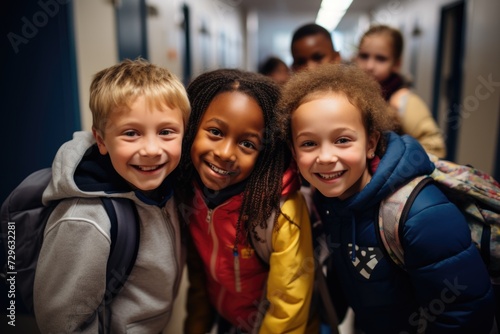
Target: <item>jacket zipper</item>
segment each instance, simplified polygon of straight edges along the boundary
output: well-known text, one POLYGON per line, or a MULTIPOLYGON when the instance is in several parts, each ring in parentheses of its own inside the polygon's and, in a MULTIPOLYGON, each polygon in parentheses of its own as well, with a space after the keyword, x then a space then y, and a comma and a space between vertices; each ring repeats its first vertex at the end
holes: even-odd
POLYGON ((217 256, 219 245, 217 237, 213 227, 212 216, 213 218, 213 211, 216 209, 208 209, 207 215, 206 217, 206 221, 208 225, 208 233, 212 239, 213 245, 213 247, 210 260, 210 271, 213 278, 216 279, 216 270, 217 256))
MULTIPOLYGON (((208 225, 208 232, 212 239, 214 247, 211 256, 210 264, 210 268, 211 274, 214 279, 216 278, 216 263, 219 243, 215 232, 213 228, 213 222, 212 218, 216 209, 208 209, 207 215, 206 217, 206 221, 208 225)), ((239 255, 237 250, 233 252, 234 262, 235 287, 236 292, 241 292, 241 285, 240 270, 239 255)), ((221 290, 221 294, 224 293, 221 290)))

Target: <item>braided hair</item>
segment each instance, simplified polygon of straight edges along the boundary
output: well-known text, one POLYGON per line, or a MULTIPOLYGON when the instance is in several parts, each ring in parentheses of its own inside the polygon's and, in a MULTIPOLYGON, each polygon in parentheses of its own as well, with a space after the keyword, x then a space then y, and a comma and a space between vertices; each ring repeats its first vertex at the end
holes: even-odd
POLYGON ((186 153, 181 156, 180 169, 181 174, 178 195, 180 203, 190 203, 194 195, 193 182, 197 174, 189 153, 200 125, 203 115, 215 97, 224 92, 240 92, 254 99, 262 109, 265 127, 263 135, 263 144, 254 167, 244 188, 242 204, 236 228, 235 248, 241 236, 249 241, 249 232, 253 233, 256 239, 260 241, 256 231, 256 226, 267 227, 267 221, 273 211, 279 211, 279 203, 282 186, 282 179, 285 168, 286 141, 277 119, 275 110, 280 94, 279 87, 269 78, 257 73, 234 69, 219 69, 201 74, 188 85, 187 90, 192 109, 187 130, 184 137, 182 150, 186 153))

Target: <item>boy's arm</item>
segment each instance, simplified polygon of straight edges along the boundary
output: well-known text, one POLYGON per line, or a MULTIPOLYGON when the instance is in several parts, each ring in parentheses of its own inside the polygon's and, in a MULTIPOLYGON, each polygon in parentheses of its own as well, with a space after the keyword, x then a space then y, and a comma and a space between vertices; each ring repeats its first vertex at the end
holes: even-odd
POLYGON ((270 269, 267 284, 267 298, 270 304, 263 320, 259 333, 305 333, 309 314, 311 299, 314 282, 314 265, 311 230, 308 209, 302 194, 297 191, 291 194, 280 210, 294 222, 289 221, 281 213, 278 218, 279 230, 273 233, 273 251, 270 258, 270 269))
MULTIPOLYGON (((108 235, 93 221, 89 219, 67 218, 63 220, 54 221, 50 220, 47 224, 37 266, 34 285, 34 305, 37 322, 42 333, 61 333, 76 332, 91 316, 103 299, 106 279, 106 266, 110 249, 110 240, 108 235)), ((98 321, 97 316, 82 333, 98 333, 98 321)))

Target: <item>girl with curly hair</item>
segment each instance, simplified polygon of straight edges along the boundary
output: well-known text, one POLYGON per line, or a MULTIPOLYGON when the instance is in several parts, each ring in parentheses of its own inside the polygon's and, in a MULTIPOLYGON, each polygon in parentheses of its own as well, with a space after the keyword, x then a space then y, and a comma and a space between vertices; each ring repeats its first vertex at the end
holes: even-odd
POLYGON ((418 176, 430 174, 435 168, 422 146, 414 138, 407 135, 400 136, 390 131, 390 121, 378 83, 356 66, 322 65, 316 69, 299 73, 284 86, 279 111, 291 143, 292 151, 301 174, 315 190, 313 200, 331 247, 331 264, 328 277, 334 297, 343 295, 355 314, 358 327, 366 333, 490 333, 495 307, 489 275, 478 250, 471 240, 470 230, 462 213, 434 183, 428 183, 417 193, 404 224, 399 225, 399 237, 404 250, 404 270, 394 264, 382 243, 378 230, 378 214, 381 202, 402 186, 418 176))

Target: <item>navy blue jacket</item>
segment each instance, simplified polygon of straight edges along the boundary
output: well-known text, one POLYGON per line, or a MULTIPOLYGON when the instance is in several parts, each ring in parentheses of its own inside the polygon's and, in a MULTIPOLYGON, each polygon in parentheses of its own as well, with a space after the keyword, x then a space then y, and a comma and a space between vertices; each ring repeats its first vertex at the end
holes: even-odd
POLYGON ((354 310, 358 326, 367 333, 382 333, 386 334, 406 332, 433 333, 488 333, 492 326, 494 311, 494 299, 488 273, 478 251, 472 243, 468 226, 462 214, 434 184, 427 185, 415 199, 404 227, 402 244, 407 272, 396 266, 386 253, 375 229, 376 220, 380 202, 397 188, 416 176, 431 173, 434 166, 419 143, 409 136, 398 136, 391 132, 388 136, 388 148, 371 180, 362 191, 343 201, 336 198, 326 198, 316 191, 314 199, 332 249, 332 269, 338 277, 340 293, 344 294, 348 303, 354 310))

